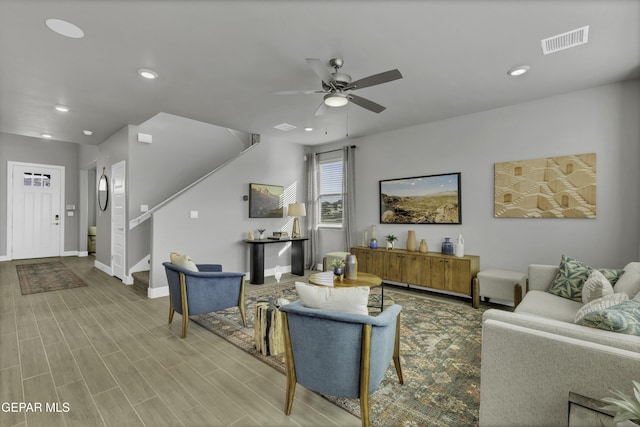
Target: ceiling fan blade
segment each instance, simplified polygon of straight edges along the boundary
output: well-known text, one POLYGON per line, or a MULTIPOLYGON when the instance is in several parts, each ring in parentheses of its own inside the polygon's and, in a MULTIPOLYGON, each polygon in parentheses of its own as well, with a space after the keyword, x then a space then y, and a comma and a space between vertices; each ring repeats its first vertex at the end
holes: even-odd
POLYGON ((319 106, 313 115, 318 116, 324 115, 327 111, 329 107, 324 103, 324 100, 319 106))
POLYGON ((367 87, 381 84, 399 79, 403 77, 398 69, 394 69, 367 77, 361 79, 353 82, 344 88, 344 90, 353 89, 361 89, 367 87))
POLYGON ((361 107, 376 113, 380 113, 386 109, 386 107, 364 98, 354 95, 350 94, 349 99, 355 104, 361 107))
POLYGON ((321 60, 312 58, 306 58, 306 60, 316 74, 316 75, 320 77, 323 82, 328 86, 335 87, 335 81, 331 74, 329 70, 324 64, 321 60))
POLYGON ((286 91, 281 91, 275 92, 272 94, 279 95, 291 95, 310 94, 321 93, 325 93, 324 91, 316 90, 288 90, 286 91))

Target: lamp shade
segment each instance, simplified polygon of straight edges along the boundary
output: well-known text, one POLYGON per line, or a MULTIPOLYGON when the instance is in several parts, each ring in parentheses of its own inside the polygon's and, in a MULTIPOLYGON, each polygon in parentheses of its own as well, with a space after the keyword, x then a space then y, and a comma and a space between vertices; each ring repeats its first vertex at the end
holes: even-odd
POLYGON ((293 203, 288 205, 288 216, 292 217, 297 216, 306 216, 306 205, 303 203, 293 203))

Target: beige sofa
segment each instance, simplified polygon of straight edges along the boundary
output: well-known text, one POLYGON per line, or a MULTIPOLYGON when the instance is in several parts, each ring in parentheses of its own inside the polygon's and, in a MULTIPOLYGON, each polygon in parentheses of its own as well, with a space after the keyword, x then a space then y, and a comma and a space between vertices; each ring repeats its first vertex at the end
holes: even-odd
POLYGON ((543 265, 530 265, 529 270, 529 291, 514 313, 494 309, 486 311, 483 316, 482 356, 481 369, 481 396, 479 420, 480 426, 568 426, 568 394, 573 392, 596 399, 611 395, 610 388, 632 393, 631 379, 640 380, 640 337, 585 327, 573 323, 576 313, 582 304, 578 302, 559 297, 546 292, 559 267, 543 265))

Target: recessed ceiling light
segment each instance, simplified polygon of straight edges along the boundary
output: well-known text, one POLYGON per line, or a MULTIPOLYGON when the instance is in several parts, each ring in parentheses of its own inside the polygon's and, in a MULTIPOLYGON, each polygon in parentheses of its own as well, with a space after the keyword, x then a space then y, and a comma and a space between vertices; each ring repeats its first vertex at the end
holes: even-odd
POLYGON ((70 111, 69 107, 68 107, 61 105, 56 105, 55 108, 56 111, 63 112, 68 112, 70 111))
POLYGON ((63 20, 51 18, 46 20, 45 23, 49 29, 63 36, 71 38, 82 38, 84 35, 84 31, 77 26, 69 22, 63 20))
POLYGON ((138 73, 143 78, 152 80, 157 78, 158 76, 158 74, 152 70, 146 69, 140 69, 139 68, 138 73))
POLYGON ((506 73, 511 76, 520 76, 524 74, 528 71, 529 71, 530 67, 526 65, 520 65, 522 66, 517 66, 511 69, 506 73))
POLYGON ((47 133, 43 133, 40 135, 44 138, 47 138, 48 139, 52 138, 52 135, 47 133))
POLYGON ((89 136, 93 135, 93 131, 89 130, 84 130, 82 131, 84 135, 89 136))
POLYGON ((308 132, 314 131, 313 130, 313 128, 311 127, 305 127, 304 130, 308 132))

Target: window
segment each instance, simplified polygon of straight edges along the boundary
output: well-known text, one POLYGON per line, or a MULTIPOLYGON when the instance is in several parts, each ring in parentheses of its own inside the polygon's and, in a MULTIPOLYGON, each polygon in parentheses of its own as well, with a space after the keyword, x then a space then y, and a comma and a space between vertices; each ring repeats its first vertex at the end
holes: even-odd
POLYGON ((320 185, 318 205, 320 210, 319 219, 319 225, 331 225, 336 226, 342 224, 343 207, 342 204, 342 184, 343 164, 343 160, 328 160, 319 162, 319 181, 320 185))

